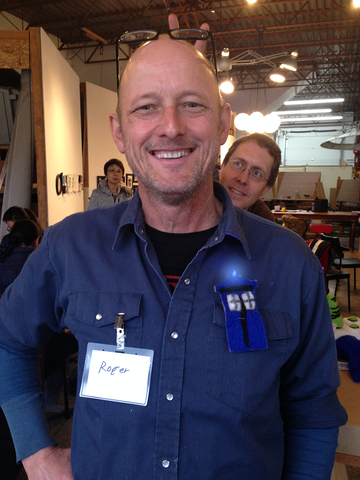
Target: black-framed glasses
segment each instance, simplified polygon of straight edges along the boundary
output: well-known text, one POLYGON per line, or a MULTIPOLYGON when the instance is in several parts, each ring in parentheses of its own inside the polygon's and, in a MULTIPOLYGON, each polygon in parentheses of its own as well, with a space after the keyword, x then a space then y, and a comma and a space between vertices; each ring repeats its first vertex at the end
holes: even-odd
POLYGON ((118 37, 116 42, 117 56, 117 70, 118 88, 119 86, 119 64, 118 60, 119 44, 132 44, 137 46, 145 42, 158 39, 163 34, 169 35, 170 38, 175 40, 196 41, 200 40, 205 41, 210 40, 212 52, 212 57, 211 59, 216 77, 218 79, 217 70, 216 55, 214 41, 212 33, 207 30, 195 28, 180 28, 176 29, 159 31, 152 29, 139 30, 127 32, 118 37))
POLYGON ((248 170, 250 178, 258 182, 264 181, 268 181, 268 178, 265 178, 264 174, 261 169, 255 168, 247 168, 247 165, 245 161, 238 159, 234 159, 229 161, 231 168, 232 168, 237 171, 242 172, 246 170, 248 170))

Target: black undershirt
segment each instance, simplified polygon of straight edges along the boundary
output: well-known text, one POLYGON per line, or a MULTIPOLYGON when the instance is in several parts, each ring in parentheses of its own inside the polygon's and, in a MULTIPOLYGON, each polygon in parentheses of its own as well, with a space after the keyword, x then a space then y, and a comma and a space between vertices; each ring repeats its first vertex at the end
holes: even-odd
POLYGON ((217 226, 211 228, 207 230, 196 232, 175 234, 173 233, 163 232, 146 225, 146 231, 153 245, 157 255, 161 269, 168 283, 171 292, 173 292, 183 272, 199 250, 203 247, 216 230, 217 226))

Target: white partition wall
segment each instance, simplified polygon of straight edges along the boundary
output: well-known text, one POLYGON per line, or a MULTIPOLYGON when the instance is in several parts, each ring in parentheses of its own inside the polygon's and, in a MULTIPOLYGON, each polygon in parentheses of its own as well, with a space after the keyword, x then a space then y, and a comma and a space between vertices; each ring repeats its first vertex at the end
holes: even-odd
POLYGON ((70 191, 57 195, 56 188, 56 178, 59 174, 79 176, 83 174, 82 159, 81 133, 80 96, 79 79, 67 62, 59 52, 45 32, 41 30, 41 44, 44 122, 47 190, 48 214, 48 225, 52 225, 72 213, 83 211, 83 191, 70 191))

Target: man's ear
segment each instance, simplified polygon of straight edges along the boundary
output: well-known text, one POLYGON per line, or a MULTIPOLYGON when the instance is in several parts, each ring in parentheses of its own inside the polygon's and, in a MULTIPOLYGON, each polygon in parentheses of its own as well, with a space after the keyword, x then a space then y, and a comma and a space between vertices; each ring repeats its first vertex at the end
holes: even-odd
POLYGON ((220 125, 220 144, 223 145, 226 141, 228 137, 230 129, 231 113, 231 109, 230 105, 227 103, 221 106, 220 125))
POLYGON ((109 120, 110 122, 110 128, 112 135, 114 141, 119 151, 124 154, 125 152, 124 146, 123 137, 119 120, 117 114, 110 114, 109 120))

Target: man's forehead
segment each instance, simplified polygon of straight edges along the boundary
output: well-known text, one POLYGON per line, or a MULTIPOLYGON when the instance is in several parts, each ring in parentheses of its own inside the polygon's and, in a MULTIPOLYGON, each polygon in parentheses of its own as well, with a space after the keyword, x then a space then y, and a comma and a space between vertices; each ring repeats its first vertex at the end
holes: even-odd
POLYGON ((201 53, 196 50, 192 45, 187 42, 179 40, 175 40, 168 38, 160 38, 157 40, 148 42, 139 48, 131 57, 124 70, 121 82, 135 78, 139 71, 145 68, 151 68, 152 72, 156 71, 165 76, 167 72, 163 70, 163 65, 176 62, 179 65, 192 62, 192 70, 198 68, 209 68, 206 61, 201 53))

